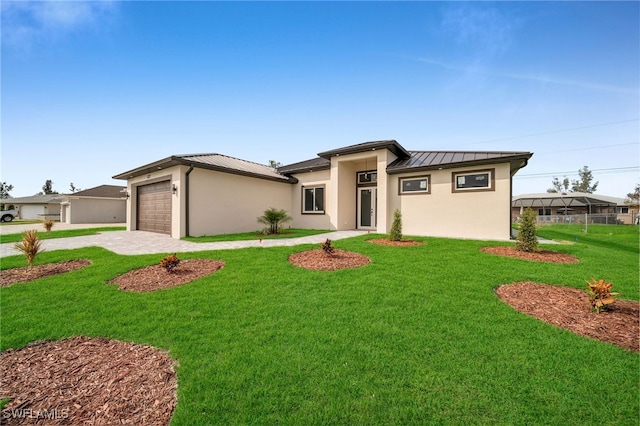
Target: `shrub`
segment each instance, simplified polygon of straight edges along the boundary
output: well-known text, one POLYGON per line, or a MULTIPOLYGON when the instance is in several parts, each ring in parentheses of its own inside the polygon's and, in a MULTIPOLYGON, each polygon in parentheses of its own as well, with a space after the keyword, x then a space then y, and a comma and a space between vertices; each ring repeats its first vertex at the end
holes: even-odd
POLYGON ((291 218, 284 209, 279 210, 272 207, 264 211, 263 215, 257 218, 258 222, 263 224, 268 225, 268 234, 275 234, 279 233, 280 227, 282 223, 287 222, 292 220, 292 216, 291 218))
POLYGON ((615 302, 615 298, 613 296, 619 294, 611 291, 612 284, 607 282, 602 279, 598 280, 592 278, 592 281, 586 281, 587 285, 587 291, 593 312, 599 313, 603 310, 607 309, 607 307, 615 302))
POLYGON ((178 258, 176 253, 172 254, 174 255, 168 256, 166 257, 161 260, 160 264, 167 272, 171 273, 177 267, 180 262, 178 258))
POLYGON ((524 212, 520 219, 520 226, 516 240, 516 250, 526 252, 536 252, 538 249, 538 244, 536 228, 536 221, 537 215, 531 208, 527 208, 524 212))
POLYGON ((15 248, 21 252, 26 256, 28 265, 28 266, 32 268, 36 255, 44 251, 41 246, 42 242, 39 238, 35 229, 24 232, 23 237, 21 242, 15 244, 15 248))
POLYGON ((50 233, 52 228, 54 225, 54 221, 52 220, 47 220, 43 222, 43 225, 45 229, 48 234, 50 233))
POLYGON ((394 212, 394 217, 392 225, 390 232, 390 237, 389 237, 391 241, 400 241, 402 238, 402 214, 397 208, 394 212))
POLYGON ((321 247, 325 252, 325 253, 329 255, 333 255, 335 251, 335 250, 330 239, 325 239, 327 240, 323 243, 321 243, 321 247))

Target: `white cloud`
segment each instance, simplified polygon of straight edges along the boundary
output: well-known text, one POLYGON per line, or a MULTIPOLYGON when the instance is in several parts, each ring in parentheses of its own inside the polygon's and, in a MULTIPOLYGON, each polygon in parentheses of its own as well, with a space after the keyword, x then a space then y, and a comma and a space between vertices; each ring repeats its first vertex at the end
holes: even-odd
POLYGON ((117 10, 118 3, 110 0, 94 1, 58 1, 54 0, 38 1, 21 0, 23 1, 2 1, 1 5, 2 21, 2 43, 6 46, 21 50, 30 50, 35 44, 49 43, 80 30, 90 29, 97 30, 104 21, 112 18, 117 10))
POLYGON ((444 32, 452 36, 455 41, 462 47, 468 47, 480 55, 492 55, 504 52, 511 46, 514 27, 513 21, 494 8, 490 8, 473 4, 457 5, 445 8, 440 26, 444 32))

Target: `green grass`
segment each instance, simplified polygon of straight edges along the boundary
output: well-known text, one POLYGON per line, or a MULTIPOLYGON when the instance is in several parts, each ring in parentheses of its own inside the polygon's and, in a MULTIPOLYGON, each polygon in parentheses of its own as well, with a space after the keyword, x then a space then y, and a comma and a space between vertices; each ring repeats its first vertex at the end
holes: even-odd
POLYGON ((329 230, 299 229, 289 228, 291 229, 284 229, 280 234, 264 235, 258 231, 254 232, 231 234, 222 234, 210 236, 190 237, 184 237, 181 239, 188 241, 199 243, 208 242, 233 241, 248 240, 269 239, 296 238, 330 232, 329 230))
MULTIPOLYGON (((59 238, 77 237, 78 236, 94 235, 102 232, 123 230, 127 227, 104 227, 80 229, 68 230, 62 230, 58 231, 52 230, 49 234, 41 227, 38 228, 34 227, 38 231, 38 236, 41 240, 59 238)), ((15 234, 0 235, 0 243, 7 243, 18 242, 22 240, 23 233, 17 233, 15 234)))
MULTIPOLYGON (((183 254, 182 259, 198 257, 225 260, 225 269, 181 287, 144 294, 123 292, 104 282, 131 269, 158 263, 163 255, 121 256, 100 248, 45 252, 37 258, 37 264, 75 258, 90 258, 94 263, 85 269, 0 289, 2 306, 1 349, 17 348, 39 339, 59 339, 75 335, 102 336, 164 348, 178 361, 178 402, 172 425, 249 424, 279 424, 590 425, 637 425, 640 414, 640 356, 607 343, 581 337, 517 312, 496 297, 493 290, 500 284, 528 280, 585 289, 585 280, 592 277, 609 279, 625 299, 639 300, 638 253, 622 249, 627 243, 604 245, 581 240, 574 244, 544 247, 578 256, 579 264, 546 264, 481 253, 480 247, 507 243, 428 238, 425 245, 397 248, 366 243, 373 234, 334 242, 336 248, 364 253, 373 261, 363 268, 330 272, 309 271, 288 264, 288 255, 316 246, 256 248, 183 254)), ((22 256, 2 259, 2 268, 25 265, 22 256)), ((633 238, 622 231, 614 242, 633 238)))

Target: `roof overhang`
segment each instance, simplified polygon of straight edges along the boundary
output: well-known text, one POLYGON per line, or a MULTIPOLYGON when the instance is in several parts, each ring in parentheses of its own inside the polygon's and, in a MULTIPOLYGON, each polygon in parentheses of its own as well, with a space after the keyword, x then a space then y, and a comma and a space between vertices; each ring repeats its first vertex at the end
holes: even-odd
POLYGON ((256 178, 284 183, 288 183, 293 184, 299 182, 295 178, 287 176, 277 177, 273 177, 220 166, 209 164, 199 162, 177 156, 171 156, 120 174, 113 176, 113 179, 127 180, 133 178, 177 166, 188 166, 196 168, 211 170, 226 173, 256 178))
POLYGON ((511 176, 515 175, 517 171, 526 166, 533 153, 519 153, 511 156, 506 156, 480 159, 476 160, 463 161, 459 161, 448 163, 442 163, 430 165, 418 166, 409 166, 405 165, 397 166, 391 166, 387 167, 387 174, 397 174, 413 172, 440 170, 447 169, 471 167, 503 163, 509 163, 511 176))
POLYGON ((608 207, 615 207, 619 204, 606 200, 600 199, 596 196, 583 195, 576 195, 571 193, 563 194, 550 193, 548 194, 533 194, 514 197, 512 204, 513 207, 532 207, 536 206, 545 207, 563 207, 567 209, 570 207, 585 207, 589 206, 608 207))
POLYGON ((374 151, 382 149, 387 149, 400 158, 406 158, 410 156, 410 153, 395 140, 383 140, 381 141, 365 142, 365 143, 353 145, 323 152, 317 154, 320 158, 330 159, 335 156, 359 153, 370 151, 374 151))

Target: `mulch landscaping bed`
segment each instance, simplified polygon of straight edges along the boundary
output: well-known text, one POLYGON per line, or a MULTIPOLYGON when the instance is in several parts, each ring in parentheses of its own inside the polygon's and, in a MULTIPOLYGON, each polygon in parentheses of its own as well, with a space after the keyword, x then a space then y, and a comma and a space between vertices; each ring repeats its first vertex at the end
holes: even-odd
POLYGON ((27 267, 13 268, 0 271, 0 286, 4 287, 19 283, 31 281, 36 279, 64 273, 74 270, 80 269, 91 264, 90 260, 82 259, 77 260, 73 260, 27 267))
POLYGON ((569 254, 555 252, 548 250, 540 250, 536 252, 524 252, 518 251, 512 246, 496 246, 494 247, 487 247, 481 248, 481 251, 495 255, 511 257, 527 260, 554 263, 578 263, 579 261, 577 258, 569 254))
POLYGON ((188 283, 194 280, 211 274, 224 267, 224 262, 218 260, 200 259, 189 259, 180 261, 179 265, 169 272, 158 264, 139 269, 132 270, 109 281, 109 284, 117 284, 120 290, 143 292, 147 292, 174 287, 188 283))
POLYGON ((384 238, 379 238, 375 239, 370 239, 365 241, 380 245, 399 247, 411 246, 422 245, 426 243, 420 242, 412 240, 406 240, 394 241, 384 238))
POLYGON ((336 249, 332 255, 328 254, 322 249, 316 249, 292 254, 289 258, 289 262, 296 266, 302 267, 308 269, 314 270, 331 271, 350 268, 355 268, 369 264, 372 261, 368 257, 358 253, 336 249))
POLYGON ((11 398, 10 402, 3 408, 1 423, 8 425, 42 424, 91 425, 139 424, 168 425, 177 403, 177 381, 174 368, 177 364, 167 353, 152 347, 103 338, 76 337, 54 342, 37 342, 17 350, 11 349, 0 354, 0 398, 11 398))
POLYGON ((517 310, 533 317, 583 336, 611 343, 618 346, 631 351, 640 352, 640 303, 633 301, 617 300, 609 310, 598 313, 592 312, 586 291, 568 287, 548 285, 529 282, 520 282, 512 284, 499 286, 495 291, 498 297, 517 310))

